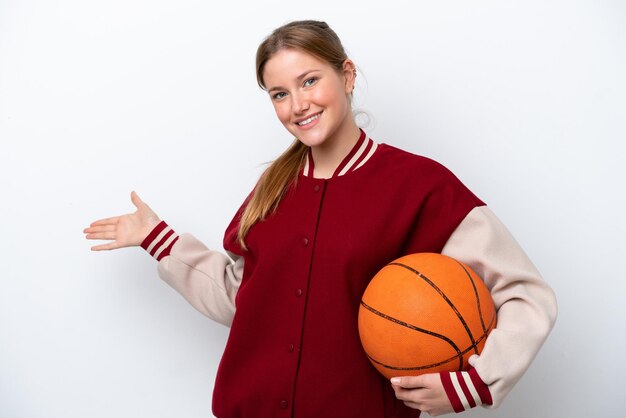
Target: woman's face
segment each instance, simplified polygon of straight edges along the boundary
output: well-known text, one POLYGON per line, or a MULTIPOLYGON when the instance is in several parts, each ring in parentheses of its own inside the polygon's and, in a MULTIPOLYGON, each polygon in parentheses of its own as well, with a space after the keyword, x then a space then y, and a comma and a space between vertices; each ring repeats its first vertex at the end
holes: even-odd
POLYGON ((263 79, 278 118, 288 131, 306 145, 313 147, 328 144, 349 130, 354 121, 352 116, 349 95, 352 91, 354 83, 354 64, 349 60, 345 60, 343 72, 339 73, 326 62, 298 49, 289 48, 280 50, 267 61, 264 70, 263 79))

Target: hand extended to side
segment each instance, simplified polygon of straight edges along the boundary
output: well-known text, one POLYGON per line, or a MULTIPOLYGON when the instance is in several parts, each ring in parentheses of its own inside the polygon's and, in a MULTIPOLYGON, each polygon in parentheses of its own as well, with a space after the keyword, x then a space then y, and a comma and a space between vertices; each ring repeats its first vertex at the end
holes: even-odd
POLYGON ((156 213, 145 203, 140 199, 136 192, 131 191, 131 200, 138 210, 133 213, 101 219, 93 222, 82 231, 87 234, 85 239, 112 240, 111 242, 91 247, 91 251, 108 250, 140 245, 141 243, 149 233, 160 221, 156 213))

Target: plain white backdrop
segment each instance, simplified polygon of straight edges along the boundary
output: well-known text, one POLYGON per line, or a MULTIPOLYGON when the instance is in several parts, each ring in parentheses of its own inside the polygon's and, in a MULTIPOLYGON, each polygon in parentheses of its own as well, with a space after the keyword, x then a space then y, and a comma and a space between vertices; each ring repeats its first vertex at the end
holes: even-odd
POLYGON ((92 220, 134 211, 129 195, 133 189, 180 233, 191 232, 211 248, 222 249, 223 231, 264 167, 292 141, 275 116, 267 95, 256 86, 254 67, 255 48, 273 28, 293 19, 325 19, 338 33, 359 70, 355 105, 373 116, 366 130, 373 139, 439 160, 461 178, 506 224, 557 293, 560 311, 556 327, 530 369, 498 410, 473 409, 465 417, 623 417, 620 377, 624 376, 624 256, 626 249, 624 141, 626 137, 626 4, 622 1, 396 1, 370 5, 362 1, 240 2, 117 0, 96 3, 74 0, 0 0, 0 418, 209 417, 215 374, 229 330, 201 315, 157 277, 156 262, 140 248, 94 253, 88 248, 102 242, 85 240, 82 231, 92 220))

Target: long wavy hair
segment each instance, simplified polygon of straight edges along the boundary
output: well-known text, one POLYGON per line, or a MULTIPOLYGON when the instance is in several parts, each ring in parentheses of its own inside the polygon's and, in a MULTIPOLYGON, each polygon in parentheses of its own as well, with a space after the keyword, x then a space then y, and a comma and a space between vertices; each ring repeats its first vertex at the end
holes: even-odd
MULTIPOLYGON (((338 36, 324 21, 304 20, 290 22, 274 30, 258 47, 256 57, 256 69, 257 83, 263 90, 267 89, 263 79, 265 65, 272 56, 279 51, 286 48, 292 48, 304 51, 330 64, 337 72, 341 72, 344 62, 348 57, 338 36)), ((246 249, 245 236, 255 223, 262 220, 275 211, 279 203, 292 182, 296 183, 299 171, 303 166, 307 155, 308 147, 296 138, 291 145, 266 168, 260 177, 240 219, 237 239, 241 247, 246 249)))

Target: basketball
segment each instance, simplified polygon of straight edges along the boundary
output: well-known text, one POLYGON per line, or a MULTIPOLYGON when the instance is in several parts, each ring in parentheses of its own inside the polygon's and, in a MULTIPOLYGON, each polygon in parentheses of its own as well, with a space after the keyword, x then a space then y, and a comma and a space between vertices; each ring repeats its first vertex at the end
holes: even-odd
POLYGON ((446 371, 469 370, 468 358, 481 352, 488 334, 496 326, 496 311, 489 290, 478 275, 466 265, 452 258, 437 253, 418 253, 402 257, 386 265, 373 278, 363 294, 358 315, 358 326, 361 342, 367 356, 376 369, 386 377, 414 375, 446 371))

